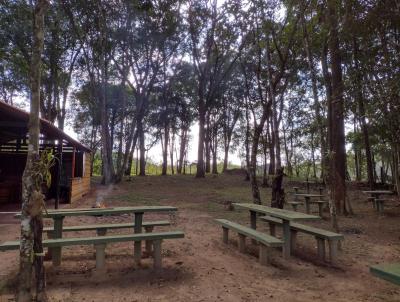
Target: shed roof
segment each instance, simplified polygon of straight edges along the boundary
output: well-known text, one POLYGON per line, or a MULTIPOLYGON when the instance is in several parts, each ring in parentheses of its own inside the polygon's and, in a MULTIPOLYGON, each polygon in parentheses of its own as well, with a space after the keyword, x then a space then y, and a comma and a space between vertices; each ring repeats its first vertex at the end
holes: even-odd
MULTIPOLYGON (((25 138, 28 132, 29 113, 23 110, 8 104, 0 100, 0 145, 20 138, 25 138)), ((63 139, 70 145, 82 151, 91 152, 90 148, 82 144, 68 135, 63 131, 58 128, 46 119, 40 118, 40 133, 45 135, 46 139, 53 140, 58 140, 63 139)))

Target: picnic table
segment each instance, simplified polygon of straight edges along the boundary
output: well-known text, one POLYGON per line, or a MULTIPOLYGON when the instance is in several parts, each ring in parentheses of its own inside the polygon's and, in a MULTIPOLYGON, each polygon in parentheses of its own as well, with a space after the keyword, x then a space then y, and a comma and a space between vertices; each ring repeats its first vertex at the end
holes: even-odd
MULTIPOLYGON (((63 221, 65 217, 80 216, 98 216, 109 215, 134 214, 134 233, 141 233, 142 231, 143 214, 146 212, 164 212, 177 211, 177 207, 167 206, 133 206, 129 207, 121 207, 99 208, 63 209, 59 210, 49 210, 43 214, 43 218, 52 218, 54 223, 53 239, 62 238, 63 228, 63 221)), ((52 249, 53 264, 61 263, 61 247, 56 247, 52 249)), ((134 251, 136 259, 140 258, 141 248, 141 241, 135 241, 134 247, 135 247, 134 251)), ((20 212, 15 217, 20 217, 20 212)))
MULTIPOLYGON (((370 194, 373 204, 373 206, 377 211, 383 213, 384 201, 380 199, 380 195, 392 195, 393 193, 392 191, 388 190, 368 190, 364 191, 361 191, 366 194, 370 194)), ((370 198, 367 199, 370 200, 370 198)))
POLYGON ((366 194, 370 194, 372 198, 373 197, 379 199, 380 195, 392 195, 393 193, 392 191, 388 190, 368 190, 364 191, 361 191, 366 194))
POLYGON ((233 203, 234 207, 249 210, 250 214, 250 222, 251 228, 256 229, 256 225, 257 213, 270 216, 276 218, 282 219, 283 235, 283 241, 284 239, 283 248, 283 258, 290 258, 291 246, 291 240, 290 221, 316 220, 321 217, 302 213, 280 209, 267 206, 259 205, 251 203, 233 203))
POLYGON ((320 198, 324 197, 324 195, 318 194, 300 193, 296 194, 295 195, 295 196, 300 197, 304 197, 305 201, 306 211, 307 214, 310 214, 310 202, 311 198, 320 198))

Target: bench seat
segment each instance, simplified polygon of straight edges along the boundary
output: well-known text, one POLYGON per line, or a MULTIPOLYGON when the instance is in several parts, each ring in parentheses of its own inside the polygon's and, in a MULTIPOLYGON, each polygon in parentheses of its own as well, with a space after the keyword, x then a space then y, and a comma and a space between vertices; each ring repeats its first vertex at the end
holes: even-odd
MULTIPOLYGON (((144 240, 153 242, 154 250, 154 268, 161 268, 161 241, 165 239, 171 239, 184 238, 184 233, 180 231, 172 231, 170 232, 146 233, 127 234, 125 235, 99 236, 78 238, 67 238, 49 239, 43 240, 43 247, 50 247, 48 248, 81 245, 94 245, 96 249, 96 269, 103 269, 105 261, 105 248, 107 244, 132 241, 137 242, 144 240)), ((19 249, 20 241, 8 241, 0 244, 0 251, 14 250, 19 249)))
POLYGON ((228 242, 228 237, 229 229, 236 231, 239 235, 239 248, 240 252, 245 253, 245 238, 248 237, 258 242, 259 244, 259 260, 260 264, 265 265, 270 263, 270 248, 277 247, 282 247, 283 241, 279 239, 269 235, 231 221, 224 219, 216 219, 215 221, 222 226, 223 232, 223 242, 227 244, 228 242))
MULTIPOLYGON (((63 226, 63 232, 82 231, 87 231, 96 230, 99 235, 104 235, 107 230, 113 229, 134 228, 135 224, 131 222, 127 223, 109 224, 80 225, 76 226, 63 226)), ((169 221, 149 221, 147 222, 143 222, 142 225, 146 230, 150 230, 153 226, 167 226, 171 225, 169 221)), ((44 227, 42 232, 46 232, 51 238, 51 234, 54 230, 54 227, 44 227)))
MULTIPOLYGON (((327 241, 329 246, 329 254, 331 263, 335 263, 337 255, 338 241, 344 239, 344 236, 341 234, 307 225, 296 223, 290 222, 291 236, 291 246, 294 250, 296 243, 297 232, 305 233, 312 235, 316 238, 317 242, 318 251, 318 255, 321 260, 325 261, 325 241, 327 241)), ((280 219, 268 216, 259 217, 262 221, 270 223, 269 224, 271 236, 275 236, 275 225, 282 225, 282 220, 280 219)))
POLYGON ((372 266, 370 268, 370 273, 375 276, 395 284, 400 285, 400 263, 392 263, 390 264, 383 264, 372 266))

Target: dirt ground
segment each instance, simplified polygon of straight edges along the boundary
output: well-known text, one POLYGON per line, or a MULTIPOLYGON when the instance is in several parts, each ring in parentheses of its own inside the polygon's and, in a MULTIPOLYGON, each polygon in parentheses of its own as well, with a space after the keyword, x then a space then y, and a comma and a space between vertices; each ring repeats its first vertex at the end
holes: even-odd
MULTIPOLYGON (((151 258, 144 258, 139 268, 133 262, 133 243, 123 243, 108 245, 106 258, 107 274, 99 277, 94 272, 95 263, 93 246, 63 248, 62 265, 56 269, 46 262, 48 294, 52 301, 195 301, 316 301, 400 301, 400 288, 370 275, 368 269, 371 264, 400 261, 400 203, 394 199, 387 205, 384 215, 379 215, 372 209, 372 205, 364 202, 367 197, 354 187, 348 192, 356 215, 351 217, 341 218, 339 222, 341 231, 345 236, 337 267, 318 262, 316 255, 316 242, 311 236, 299 235, 296 253, 290 260, 283 260, 280 250, 274 250, 272 266, 261 266, 257 260, 257 248, 248 241, 246 254, 238 252, 236 234, 231 234, 229 245, 224 245, 221 240, 222 229, 213 222, 213 218, 225 218, 245 224, 249 223, 248 213, 244 211, 229 211, 228 202, 251 202, 249 185, 241 175, 221 175, 214 177, 210 176, 205 179, 195 179, 191 176, 151 176, 138 178, 105 188, 94 183, 92 192, 78 203, 64 207, 90 207, 98 200, 103 200, 109 206, 136 205, 170 205, 179 207, 177 215, 161 214, 145 214, 144 220, 169 219, 173 224, 169 227, 159 227, 158 230, 184 230, 185 239, 167 240, 163 243, 163 269, 159 272, 153 271, 151 258)), ((18 252, 11 251, 0 253, 0 302, 12 300, 18 266, 18 252)), ((17 239, 19 234, 19 224, 7 215, 0 215, 0 242, 17 239)), ((131 215, 108 217, 71 217, 65 219, 65 225, 108 222, 124 222, 133 221, 131 215)), ((328 229, 331 223, 325 219, 310 224, 328 229)), ((262 188, 263 203, 268 203, 270 196, 270 190, 262 188)), ((65 233, 66 237, 90 235, 90 233, 65 233)), ((290 193, 293 183, 285 182, 286 191, 290 193)), ((260 230, 268 230, 260 221, 260 230)), ((117 230, 119 234, 130 230, 117 230)))

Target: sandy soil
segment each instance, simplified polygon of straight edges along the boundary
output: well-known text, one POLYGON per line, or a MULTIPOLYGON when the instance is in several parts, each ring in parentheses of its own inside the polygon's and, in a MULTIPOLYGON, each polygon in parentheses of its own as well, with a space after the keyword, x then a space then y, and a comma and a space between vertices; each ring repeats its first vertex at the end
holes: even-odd
MULTIPOLYGON (((247 213, 226 210, 224 201, 243 201, 244 196, 249 196, 248 186, 239 175, 195 180, 188 176, 183 177, 146 177, 105 189, 96 185, 91 194, 79 202, 69 207, 89 207, 101 196, 109 206, 147 204, 175 205, 180 209, 176 216, 145 214, 145 220, 160 219, 169 219, 175 224, 158 230, 179 229, 185 232, 185 239, 168 240, 163 243, 163 270, 159 272, 153 271, 151 258, 144 258, 139 268, 133 262, 133 243, 114 244, 107 247, 107 274, 99 277, 94 272, 95 263, 92 246, 64 248, 62 266, 56 269, 46 262, 48 291, 51 301, 265 301, 400 301, 400 288, 369 275, 368 266, 376 263, 400 261, 399 229, 400 208, 398 201, 393 200, 387 208, 384 216, 377 215, 370 205, 364 203, 365 196, 357 190, 352 190, 349 195, 357 215, 341 219, 340 225, 345 237, 337 268, 316 261, 316 242, 310 236, 299 235, 299 245, 294 256, 289 260, 283 260, 280 250, 274 250, 272 266, 260 266, 257 261, 257 248, 248 241, 246 255, 238 252, 236 235, 232 233, 229 245, 224 245, 221 240, 222 230, 212 222, 215 217, 227 217, 245 224, 249 222, 247 213)), ((2 252, 0 256, 0 301, 13 301, 12 292, 15 285, 18 266, 18 252, 2 252)), ((0 241, 18 239, 19 225, 3 215, 0 219, 0 241)), ((132 217, 127 215, 104 218, 84 217, 67 218, 65 224, 72 225, 91 223, 131 221, 132 217)), ((326 219, 312 224, 329 230, 329 223, 326 219)), ((69 233, 65 236, 83 236, 91 233, 69 233)), ((266 201, 270 193, 263 189, 266 201)), ((260 224, 260 229, 268 229, 260 224)))

